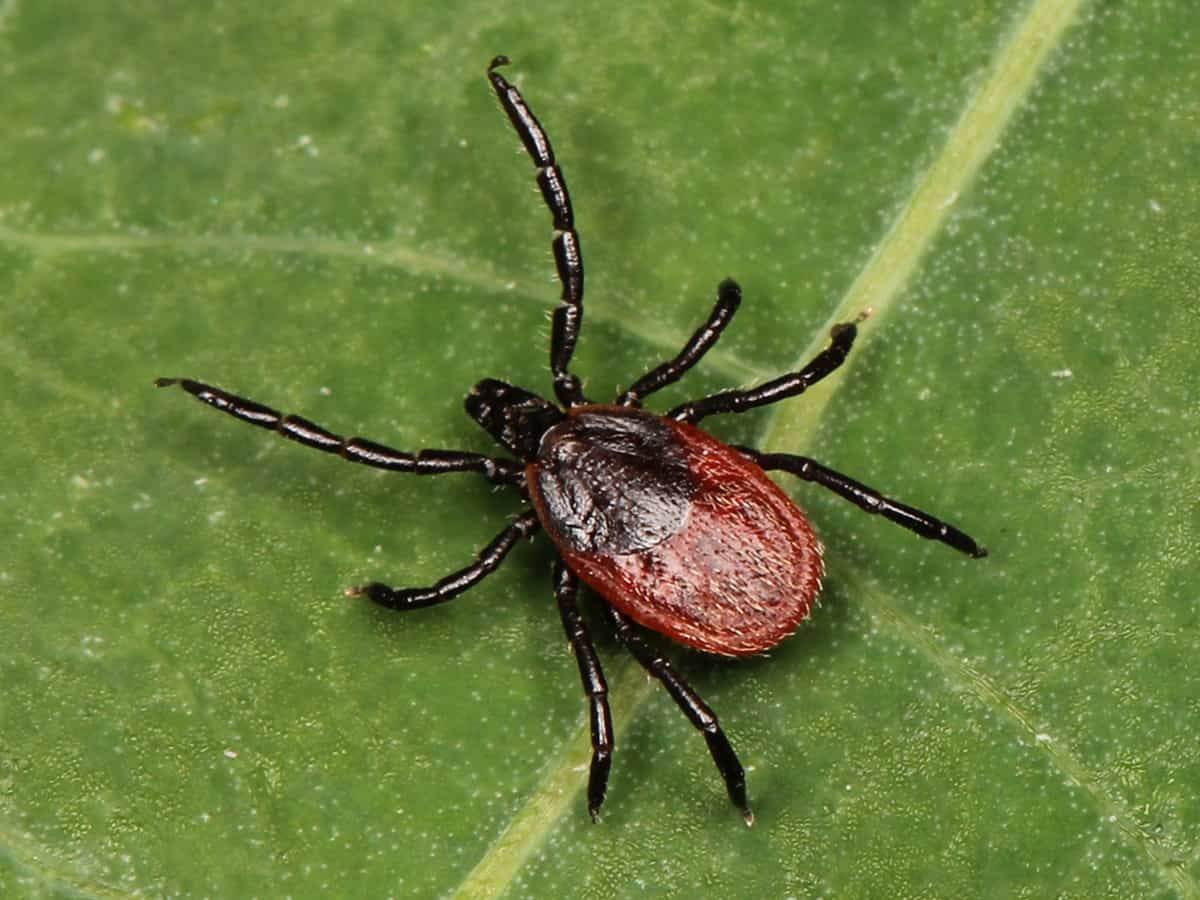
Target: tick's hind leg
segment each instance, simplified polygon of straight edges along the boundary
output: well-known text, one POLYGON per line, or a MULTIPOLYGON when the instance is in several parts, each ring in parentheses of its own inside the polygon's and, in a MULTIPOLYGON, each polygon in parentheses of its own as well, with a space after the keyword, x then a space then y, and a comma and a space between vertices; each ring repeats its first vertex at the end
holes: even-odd
POLYGON ((678 380, 702 358, 716 343, 721 333, 732 319, 741 302, 741 289, 733 279, 727 279, 718 286, 718 299, 705 324, 697 330, 675 358, 663 363, 640 378, 618 398, 618 405, 637 407, 646 396, 678 380))
POLYGON ((963 531, 921 510, 885 497, 877 491, 859 482, 806 457, 783 453, 762 453, 747 447, 735 446, 737 450, 750 458, 765 470, 785 471, 830 490, 867 512, 879 515, 925 538, 938 541, 974 558, 987 556, 987 551, 963 531))
POLYGON ((480 552, 472 564, 443 578, 431 587, 396 589, 380 583, 373 583, 348 589, 347 596, 365 596, 377 603, 388 608, 403 611, 435 605, 450 600, 464 592, 495 571, 520 538, 534 534, 540 526, 536 513, 530 511, 523 514, 501 532, 480 552))
POLYGON ((494 483, 519 485, 523 483, 523 471, 520 463, 502 458, 493 458, 474 453, 443 450, 421 450, 416 455, 395 450, 359 437, 345 438, 299 416, 284 415, 269 407, 204 383, 185 378, 159 378, 154 382, 159 388, 177 385, 201 401, 240 420, 276 432, 289 439, 325 452, 336 454, 350 461, 378 468, 421 475, 431 475, 468 471, 479 472, 494 483))
POLYGON ((831 344, 799 371, 782 376, 750 389, 726 391, 680 405, 665 414, 669 418, 693 424, 710 415, 722 413, 738 413, 800 394, 836 370, 844 361, 857 335, 857 324, 867 316, 864 312, 852 322, 836 324, 831 330, 831 344))
POLYGON ((562 288, 560 304, 554 311, 552 320, 550 362, 556 394, 560 403, 566 406, 574 406, 586 402, 577 376, 568 370, 583 318, 584 270, 579 237, 574 224, 573 209, 564 176, 557 163, 549 137, 519 91, 497 69, 511 62, 504 56, 496 56, 488 67, 488 78, 500 102, 537 170, 537 182, 546 205, 551 213, 555 232, 552 247, 557 272, 562 288))
POLYGON ((554 574, 555 594, 564 629, 575 656, 584 690, 589 700, 592 754, 587 792, 588 811, 594 823, 600 821, 599 811, 605 797, 611 764, 613 745, 613 730, 607 688, 601 665, 576 602, 577 579, 560 560, 555 563, 554 574))
POLYGON ((730 800, 741 812, 748 827, 754 823, 754 816, 748 805, 744 770, 713 712, 687 683, 676 673, 667 659, 652 649, 635 631, 631 619, 610 606, 606 606, 606 612, 619 638, 649 674, 659 680, 696 729, 702 732, 714 762, 724 780, 730 800))

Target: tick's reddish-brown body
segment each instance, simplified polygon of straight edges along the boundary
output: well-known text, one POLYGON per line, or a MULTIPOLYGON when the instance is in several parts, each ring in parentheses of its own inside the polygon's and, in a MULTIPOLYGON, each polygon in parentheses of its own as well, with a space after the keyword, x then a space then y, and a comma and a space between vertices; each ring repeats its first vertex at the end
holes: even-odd
POLYGON ((686 645, 715 654, 738 656, 769 650, 790 634, 808 614, 821 583, 823 549, 803 514, 757 464, 694 426, 624 407, 591 405, 570 409, 566 420, 547 433, 537 458, 526 468, 526 480, 539 519, 571 569, 610 604, 642 625, 686 645))

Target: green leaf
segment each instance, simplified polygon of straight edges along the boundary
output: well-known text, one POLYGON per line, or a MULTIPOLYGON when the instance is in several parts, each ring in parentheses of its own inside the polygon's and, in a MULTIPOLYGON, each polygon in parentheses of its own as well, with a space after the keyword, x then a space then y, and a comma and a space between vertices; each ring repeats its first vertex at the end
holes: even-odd
POLYGON ((588 10, 547 4, 322 4, 0 3, 0 172, 0 413, 0 896, 121 896, 1200 896, 1197 424, 1200 330, 1200 76, 1195 11, 1187 2, 805 3, 657 4, 588 10), (485 375, 548 392, 546 316, 557 296, 533 171, 482 76, 497 52, 550 132, 573 193, 588 267, 587 320, 575 365, 602 399, 675 351, 707 314, 720 278, 737 276, 747 299, 717 351, 653 407, 794 369, 824 345, 831 323, 873 311, 840 375, 802 399, 710 424, 717 436, 812 456, 969 530, 992 554, 975 562, 881 522, 808 485, 788 483, 827 543, 828 576, 819 611, 770 656, 727 663, 661 644, 718 714, 746 766, 757 824, 744 828, 694 730, 590 615, 611 686, 618 745, 603 823, 590 824, 581 792, 589 753, 584 700, 551 597, 544 536, 455 603, 402 616, 342 596, 365 579, 426 585, 467 561, 521 506, 475 477, 414 479, 343 465, 152 387, 155 376, 190 375, 400 449, 493 447, 461 410, 461 396, 485 375))

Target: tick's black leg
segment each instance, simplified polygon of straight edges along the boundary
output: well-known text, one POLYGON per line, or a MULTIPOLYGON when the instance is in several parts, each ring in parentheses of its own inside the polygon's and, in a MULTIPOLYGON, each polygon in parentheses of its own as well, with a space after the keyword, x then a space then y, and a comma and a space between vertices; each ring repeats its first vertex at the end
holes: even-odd
POLYGON ((875 490, 806 457, 782 453, 764 453, 736 445, 735 449, 749 457, 763 469, 785 471, 829 489, 869 513, 877 514, 926 538, 941 542, 974 558, 984 557, 988 552, 964 532, 918 509, 885 497, 875 490))
POLYGON ((669 418, 694 424, 707 416, 720 413, 739 413, 752 408, 772 403, 801 393, 836 370, 845 359, 857 335, 857 323, 866 318, 864 313, 851 322, 838 324, 831 329, 831 345, 820 353, 801 370, 782 376, 750 389, 726 391, 680 405, 665 414, 669 418))
POLYGON ((505 112, 516 130, 537 170, 537 182, 545 202, 552 215, 555 232, 552 245, 558 276, 562 286, 561 302, 553 313, 550 361, 557 398, 564 406, 573 406, 585 403, 579 379, 568 368, 578 336, 583 316, 584 270, 578 233, 575 229, 572 205, 563 174, 558 165, 548 136, 516 87, 509 83, 497 69, 511 61, 505 56, 496 56, 488 67, 488 77, 505 112))
POLYGON ((588 810, 594 823, 600 821, 599 811, 605 797, 611 764, 613 745, 613 730, 606 683, 600 662, 576 603, 577 579, 560 560, 555 563, 554 574, 555 593, 562 622, 575 657, 584 689, 590 704, 590 722, 592 753, 587 793, 588 810))
POLYGON ((502 458, 493 458, 474 453, 443 450, 421 450, 416 455, 395 450, 359 437, 344 438, 298 416, 286 416, 264 405, 235 395, 218 388, 186 378, 159 378, 154 383, 159 387, 177 385, 203 402, 238 419, 278 433, 287 438, 322 451, 339 455, 347 460, 378 468, 421 475, 433 475, 454 472, 479 472, 494 483, 519 485, 523 483, 523 469, 519 462, 502 458))
POLYGON ((364 596, 385 607, 402 611, 430 606, 450 600, 469 589, 495 570, 520 538, 534 534, 540 527, 536 512, 530 511, 523 514, 494 538, 478 555, 474 563, 445 577, 429 588, 395 589, 379 582, 347 589, 347 596, 364 596))
POLYGON ((748 805, 744 770, 713 712, 687 683, 676 673, 667 659, 649 646, 635 631, 630 619, 612 607, 606 606, 606 612, 619 638, 648 673, 659 680, 693 725, 702 732, 714 762, 725 782, 730 799, 741 811, 748 827, 754 823, 754 816, 748 805))
POLYGON ((704 354, 715 345, 721 333, 731 320, 741 303, 741 290, 733 279, 727 279, 718 286, 718 299, 706 323, 698 329, 677 356, 673 359, 660 365, 640 378, 618 398, 618 405, 637 407, 646 396, 678 380, 701 359, 704 354))

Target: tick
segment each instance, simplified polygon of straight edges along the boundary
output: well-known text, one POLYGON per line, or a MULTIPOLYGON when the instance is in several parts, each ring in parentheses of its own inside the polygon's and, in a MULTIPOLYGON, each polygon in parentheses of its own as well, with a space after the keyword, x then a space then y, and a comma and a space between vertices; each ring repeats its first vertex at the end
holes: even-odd
POLYGON ((510 61, 499 55, 488 65, 488 80, 536 168, 536 180, 553 221, 552 250, 563 294, 551 321, 550 366, 557 403, 498 379, 483 379, 466 395, 465 410, 510 456, 426 449, 412 455, 359 437, 346 438, 312 422, 189 378, 159 378, 158 387, 175 385, 218 410, 306 445, 370 467, 420 475, 470 472, 515 489, 529 506, 468 564, 429 587, 399 589, 375 582, 347 591, 397 611, 433 606, 458 596, 497 569, 517 542, 544 528, 559 553, 552 577, 558 610, 590 705, 591 759, 587 791, 588 811, 596 822, 606 793, 614 741, 605 677, 576 600, 580 580, 598 594, 617 638, 665 689, 704 738, 730 798, 749 826, 753 821, 742 766, 712 710, 638 630, 641 626, 701 652, 737 657, 768 651, 793 632, 811 610, 823 576, 822 547, 804 514, 765 473, 777 469, 822 486, 863 509, 977 559, 987 553, 968 534, 920 510, 898 502, 807 457, 724 444, 695 426, 710 415, 739 413, 798 395, 842 365, 856 338, 856 321, 834 326, 829 346, 801 369, 748 389, 724 391, 682 404, 662 415, 642 410, 643 399, 681 378, 713 347, 739 307, 742 292, 732 279, 720 283, 713 311, 676 356, 646 373, 609 405, 590 401, 570 365, 583 317, 584 267, 571 199, 548 136, 519 91, 498 70, 510 61))

